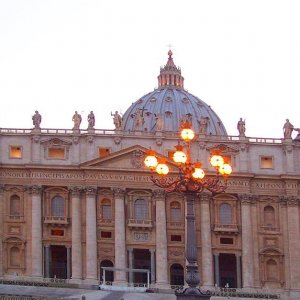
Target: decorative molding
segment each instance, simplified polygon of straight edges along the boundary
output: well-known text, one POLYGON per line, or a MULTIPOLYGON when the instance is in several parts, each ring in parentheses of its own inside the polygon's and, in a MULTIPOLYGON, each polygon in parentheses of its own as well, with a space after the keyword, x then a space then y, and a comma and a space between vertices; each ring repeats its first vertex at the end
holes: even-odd
POLYGON ((43 188, 42 190, 42 186, 34 185, 32 186, 28 186, 27 189, 30 194, 37 195, 41 195, 43 188))
POLYGON ((249 194, 238 194, 238 198, 241 202, 243 204, 255 204, 258 199, 258 196, 257 195, 249 194))
POLYGON ((131 159, 131 163, 134 168, 140 169, 144 164, 144 152, 141 150, 136 150, 132 152, 131 159))
POLYGON ((88 135, 87 138, 87 142, 91 144, 94 142, 94 136, 90 135, 88 135))
POLYGON ((209 203, 212 199, 212 193, 211 193, 207 191, 200 193, 199 198, 201 202, 209 203))
POLYGON ((121 142, 121 138, 119 137, 115 137, 114 139, 114 143, 117 145, 119 145, 121 142))
POLYGON ((69 187, 69 191, 71 192, 72 196, 80 196, 82 189, 82 187, 71 186, 73 187, 69 187))
POLYGON ((153 192, 153 198, 157 200, 165 200, 166 192, 162 189, 154 189, 153 192))
POLYGON ((113 189, 113 193, 115 198, 119 198, 123 199, 125 194, 125 190, 120 188, 113 188, 112 191, 113 189))
POLYGON ((97 187, 89 186, 87 187, 85 187, 85 189, 86 195, 91 196, 95 196, 97 193, 97 187))

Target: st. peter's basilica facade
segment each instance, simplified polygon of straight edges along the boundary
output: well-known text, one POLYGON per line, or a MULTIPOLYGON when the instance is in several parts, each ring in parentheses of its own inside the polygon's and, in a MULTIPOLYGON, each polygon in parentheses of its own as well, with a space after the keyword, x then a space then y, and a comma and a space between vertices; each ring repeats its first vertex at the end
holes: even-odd
MULTIPOLYGON (((213 170, 208 163, 211 150, 220 149, 233 168, 233 172, 228 181, 228 188, 225 193, 214 195, 207 192, 201 193, 195 202, 197 250, 201 285, 208 288, 213 286, 251 289, 269 288, 283 293, 293 299, 300 299, 300 241, 299 218, 300 182, 300 142, 293 139, 288 131, 284 138, 252 138, 245 136, 242 121, 238 136, 229 136, 220 118, 207 104, 184 89, 184 80, 169 51, 168 63, 159 71, 158 88, 135 101, 121 118, 117 111, 113 116, 115 127, 114 131, 94 129, 94 117, 91 111, 88 130, 80 128, 81 116, 73 115, 74 129, 43 129, 38 111, 33 118, 34 129, 0 129, 0 277, 33 279, 50 278, 62 278, 74 283, 95 284, 104 278, 100 267, 150 269, 150 279, 152 287, 163 288, 184 284, 185 252, 185 201, 180 193, 167 193, 154 186, 150 178, 150 173, 144 165, 145 151, 150 147, 165 157, 171 166, 171 174, 176 172, 176 167, 170 158, 178 141, 178 132, 181 122, 190 121, 197 136, 191 145, 192 157, 202 162, 208 176, 213 176, 213 170)), ((106 272, 106 280, 118 284, 145 283, 147 273, 106 272)))

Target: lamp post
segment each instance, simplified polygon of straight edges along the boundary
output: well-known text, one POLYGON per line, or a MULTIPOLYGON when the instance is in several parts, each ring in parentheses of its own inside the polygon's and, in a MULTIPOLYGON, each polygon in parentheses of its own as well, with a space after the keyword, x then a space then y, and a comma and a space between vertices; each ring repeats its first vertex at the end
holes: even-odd
POLYGON ((146 152, 145 164, 154 174, 155 170, 158 176, 151 175, 151 179, 154 184, 168 192, 178 192, 183 194, 187 205, 186 222, 187 220, 187 234, 185 255, 188 263, 186 267, 186 282, 189 286, 182 292, 176 292, 177 300, 184 300, 191 299, 195 300, 210 299, 210 291, 204 292, 198 288, 200 281, 197 262, 196 232, 194 207, 195 197, 205 189, 210 191, 214 194, 224 192, 227 187, 227 179, 232 171, 231 165, 224 163, 224 158, 220 155, 220 151, 214 150, 209 161, 216 171, 216 175, 212 177, 205 177, 205 173, 201 167, 201 162, 192 162, 190 145, 195 136, 190 123, 183 123, 180 135, 184 144, 175 146, 176 150, 173 156, 173 160, 178 166, 179 172, 177 177, 169 177, 165 176, 169 173, 169 168, 166 164, 164 159, 157 157, 155 151, 151 149, 146 152))

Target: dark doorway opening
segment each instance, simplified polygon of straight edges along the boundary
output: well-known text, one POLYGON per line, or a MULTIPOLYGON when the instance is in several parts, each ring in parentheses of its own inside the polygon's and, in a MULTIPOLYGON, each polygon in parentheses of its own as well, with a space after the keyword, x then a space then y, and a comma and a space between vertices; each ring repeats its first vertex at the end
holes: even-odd
MULTIPOLYGON (((102 267, 113 267, 113 263, 109 260, 103 260, 100 264, 100 281, 103 281, 103 275, 104 271, 103 271, 102 267)), ((114 280, 114 273, 115 272, 106 270, 105 273, 105 281, 108 282, 113 282, 114 280)))
POLYGON ((237 277, 236 260, 236 256, 233 254, 228 254, 220 253, 219 258, 220 279, 220 285, 221 287, 225 287, 236 288, 237 286, 237 277))
POLYGON ((170 284, 173 285, 184 285, 184 268, 179 264, 172 264, 170 268, 170 284))
POLYGON ((51 245, 50 248, 50 255, 51 259, 50 266, 50 278, 57 278, 66 279, 67 277, 67 249, 65 246, 51 245))
MULTIPOLYGON (((149 249, 133 249, 133 259, 134 257, 133 268, 136 269, 142 269, 151 270, 151 255, 149 249)), ((134 283, 140 283, 147 284, 147 273, 140 273, 136 272, 133 274, 134 278, 134 283)))

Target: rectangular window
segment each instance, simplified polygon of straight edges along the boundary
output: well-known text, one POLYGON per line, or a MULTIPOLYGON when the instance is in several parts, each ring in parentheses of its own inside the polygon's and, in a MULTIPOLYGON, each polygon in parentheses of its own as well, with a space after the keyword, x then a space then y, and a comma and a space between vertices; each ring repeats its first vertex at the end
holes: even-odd
POLYGON ((48 148, 48 158, 55 159, 65 159, 65 148, 58 148, 54 147, 56 148, 48 148))
POLYGON ((171 241, 174 242, 181 242, 182 240, 182 239, 181 235, 171 235, 171 241))
POLYGON ((100 158, 108 156, 110 153, 110 149, 108 148, 99 148, 99 156, 100 158))
POLYGON ((220 240, 220 244, 232 245, 233 243, 233 238, 229 238, 221 237, 220 240))
POLYGON ((60 229, 52 229, 51 231, 51 235, 54 236, 64 236, 64 230, 60 229))
POLYGON ((20 146, 10 146, 9 153, 10 158, 18 158, 18 159, 22 158, 22 147, 20 146))
POLYGON ((101 238, 110 239, 112 238, 112 232, 108 231, 101 231, 101 238))
POLYGON ((261 156, 260 159, 260 168, 265 169, 272 169, 273 167, 273 157, 267 156, 261 156))

